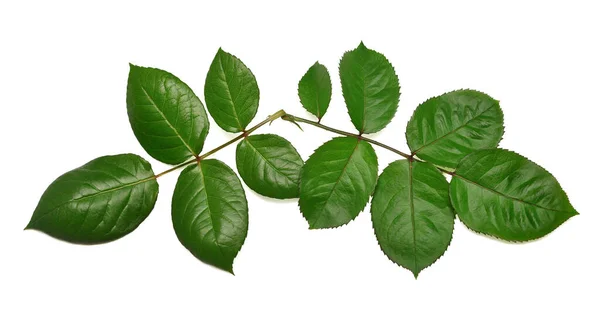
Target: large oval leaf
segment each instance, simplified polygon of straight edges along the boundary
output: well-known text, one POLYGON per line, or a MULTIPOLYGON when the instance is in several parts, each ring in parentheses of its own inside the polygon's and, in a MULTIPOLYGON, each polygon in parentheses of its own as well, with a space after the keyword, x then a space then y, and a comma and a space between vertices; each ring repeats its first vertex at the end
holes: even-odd
POLYGON ((399 103, 400 89, 398 78, 393 67, 383 55, 368 48, 361 42, 357 48, 346 53, 341 60, 339 68, 343 94, 352 122, 360 133, 373 133, 381 130, 391 121, 395 114, 399 103))
POLYGON ((301 178, 299 204, 301 212, 307 220, 311 229, 336 227, 346 224, 355 218, 366 205, 376 184, 378 168, 377 157, 371 145, 365 141, 352 137, 338 137, 327 142, 318 148, 307 161, 302 171, 301 178))
POLYGON ((452 237, 454 222, 454 213, 451 206, 448 193, 448 183, 441 173, 432 164, 405 160, 400 160, 392 163, 384 170, 378 180, 372 200, 371 211, 374 230, 380 246, 389 259, 412 272, 416 278, 420 271, 434 263, 437 259, 441 257, 449 245, 452 237))
POLYGON ((174 229, 180 242, 195 256, 200 260, 223 270, 233 273, 233 261, 244 243, 247 234, 248 224, 248 207, 244 191, 236 174, 223 162, 213 159, 208 159, 187 167, 180 175, 175 188, 172 203, 172 218, 174 229))
POLYGON ((127 90, 127 107, 130 122, 135 135, 142 146, 151 156, 160 161, 169 164, 178 164, 200 153, 209 129, 209 122, 203 104, 188 86, 178 78, 168 72, 157 69, 130 65, 130 71, 127 90))
POLYGON ((332 86, 329 73, 326 67, 320 63, 316 62, 306 73, 299 82, 298 89, 298 93, 302 104, 305 109, 317 117, 319 122, 326 112, 330 103, 332 94, 332 86))
POLYGON ((255 78, 251 71, 245 66, 243 62, 236 57, 220 49, 219 49, 211 65, 207 75, 205 86, 205 97, 208 110, 215 121, 223 130, 230 132, 239 132, 244 130, 254 117, 257 111, 259 102, 259 89, 255 78))
POLYGON ((457 90, 429 99, 418 106, 408 124, 406 132, 407 141, 413 154, 434 164, 450 168, 455 168, 459 161, 465 156, 476 150, 492 148, 496 148, 504 133, 503 120, 503 114, 498 101, 483 93, 472 90, 457 90))
POLYGON ((466 157, 459 163, 450 185, 450 192, 452 203, 461 221, 474 231, 511 241, 526 241, 542 237, 555 229, 569 218, 578 214, 571 204, 558 182, 549 172, 519 154, 503 149, 476 151, 466 157))
POLYGON ((113 241, 126 235, 138 227, 151 212, 158 196, 158 185, 149 162, 138 156, 131 153, 97 158, 78 168, 64 174, 55 180, 43 194, 26 229, 33 229, 41 231, 51 236, 68 242, 84 244, 95 244, 113 241))
POLYGON ((273 134, 251 135, 237 145, 236 160, 238 171, 245 183, 252 189, 258 193, 265 196, 281 199, 298 197, 300 173, 302 167, 304 163, 297 151, 289 141, 279 136, 273 134))

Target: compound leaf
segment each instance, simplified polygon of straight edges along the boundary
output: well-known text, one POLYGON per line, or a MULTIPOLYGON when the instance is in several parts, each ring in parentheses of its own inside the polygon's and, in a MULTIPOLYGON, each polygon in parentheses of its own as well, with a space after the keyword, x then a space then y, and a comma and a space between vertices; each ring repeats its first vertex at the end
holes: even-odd
POLYGON ((79 244, 95 244, 113 241, 126 235, 138 227, 151 212, 158 197, 158 186, 150 164, 142 158, 133 154, 120 154, 122 155, 106 156, 95 159, 78 168, 64 174, 51 183, 42 196, 26 229, 38 230, 58 239, 79 244))
POLYGON ((502 149, 477 151, 465 157, 458 165, 450 185, 450 194, 452 203, 461 221, 472 230, 509 241, 525 241, 539 238, 551 232, 571 217, 578 214, 555 178, 543 168, 517 153, 502 149))
POLYGON ((437 259, 441 257, 449 245, 452 237, 454 222, 454 213, 451 206, 448 193, 448 183, 441 173, 432 164, 405 160, 400 160, 392 163, 385 169, 379 178, 373 196, 371 210, 372 220, 375 233, 380 246, 389 259, 412 272, 416 278, 420 271, 434 263, 437 259))
POLYGON ((316 62, 306 73, 299 82, 298 89, 298 93, 302 104, 305 109, 314 115, 320 120, 326 112, 330 103, 332 94, 332 87, 330 75, 326 67, 320 63, 316 62))
POLYGON ((172 202, 172 218, 174 229, 179 240, 193 255, 203 262, 224 270, 233 273, 233 262, 244 242, 247 234, 248 224, 248 208, 245 194, 240 181, 232 169, 222 162, 214 159, 203 160, 184 169, 178 179, 175 189, 172 202))
POLYGON ((395 114, 399 103, 400 89, 398 78, 393 67, 383 55, 368 48, 361 42, 357 48, 344 54, 339 68, 343 94, 352 123, 360 133, 373 133, 381 130, 391 121, 395 114))
POLYGON ((277 135, 271 134, 262 134, 247 137, 237 145, 236 161, 239 174, 247 185, 259 194, 269 197, 282 199, 298 197, 300 173, 302 167, 304 163, 297 151, 289 141, 277 135))
POLYGON ((210 67, 206 78, 205 89, 205 97, 208 110, 210 114, 218 125, 227 132, 239 132, 244 130, 254 117, 257 111, 259 102, 259 89, 255 78, 253 74, 244 64, 241 60, 231 54, 219 49, 210 67))
POLYGON ((318 148, 306 162, 301 174, 299 205, 302 213, 307 220, 311 229, 337 227, 348 223, 357 216, 367 203, 376 183, 378 165, 376 155, 371 145, 365 141, 352 137, 338 137, 327 142, 318 148))
POLYGON ((209 122, 203 104, 188 86, 175 76, 165 71, 153 68, 148 68, 130 65, 130 70, 127 89, 127 106, 129 119, 134 133, 141 145, 153 158, 168 164, 178 164, 200 153, 209 129, 209 122))
POLYGON ((463 157, 476 150, 495 148, 501 139, 504 131, 503 122, 503 114, 498 102, 484 93, 472 90, 457 90, 429 99, 418 106, 407 126, 406 135, 407 141, 412 152, 420 158, 440 166, 454 168, 463 157))

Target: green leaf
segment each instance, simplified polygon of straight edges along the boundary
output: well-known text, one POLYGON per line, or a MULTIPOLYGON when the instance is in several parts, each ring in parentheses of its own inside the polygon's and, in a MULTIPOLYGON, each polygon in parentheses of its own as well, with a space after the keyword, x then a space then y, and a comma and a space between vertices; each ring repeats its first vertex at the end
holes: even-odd
POLYGON ((188 86, 178 78, 168 72, 157 69, 130 65, 130 71, 127 89, 127 107, 130 122, 135 135, 142 146, 153 158, 168 164, 179 164, 201 152, 209 127, 209 122, 203 104, 188 86))
POLYGON ((222 162, 214 159, 208 159, 187 167, 180 175, 175 188, 172 203, 172 217, 174 229, 179 240, 193 255, 203 262, 232 273, 233 261, 244 243, 248 228, 248 207, 244 191, 238 178, 231 168, 222 162))
POLYGON ((377 178, 378 167, 376 155, 371 145, 365 141, 352 137, 338 137, 327 142, 318 148, 306 162, 301 174, 299 205, 302 213, 307 220, 311 229, 337 227, 348 223, 355 218, 366 205, 375 186, 377 178))
POLYGON ((289 141, 277 135, 272 134, 250 135, 237 145, 236 159, 238 172, 244 181, 251 189, 264 196, 281 199, 298 197, 300 172, 304 163, 297 151, 289 141))
POLYGON ((206 79, 205 88, 205 97, 208 110, 215 121, 223 130, 230 132, 240 132, 244 130, 254 117, 257 111, 259 102, 259 89, 255 78, 251 71, 245 66, 243 62, 236 57, 220 49, 219 49, 211 65, 206 79))
POLYGON ((577 214, 558 182, 549 172, 519 154, 503 149, 493 149, 474 152, 466 157, 459 163, 450 185, 450 194, 452 203, 459 217, 466 226, 475 231, 509 241, 525 241, 539 238, 551 232, 568 219, 577 214))
POLYGON ((371 210, 373 225, 377 239, 381 248, 388 258, 399 265, 413 272, 415 279, 421 270, 429 266, 442 256, 449 245, 452 237, 454 222, 454 213, 451 206, 448 193, 448 183, 441 173, 432 164, 405 160, 400 160, 392 163, 384 170, 379 179, 373 196, 371 210))
POLYGON ((316 116, 320 120, 326 112, 330 103, 332 94, 332 86, 329 73, 326 67, 317 62, 306 71, 306 73, 299 82, 298 89, 298 93, 303 107, 316 116))
POLYGON ((150 164, 140 157, 131 153, 97 158, 80 167, 66 173, 59 177, 46 189, 39 202, 26 229, 33 229, 41 231, 53 237, 69 242, 83 244, 95 244, 113 241, 126 235, 137 228, 153 209, 158 195, 158 186, 150 164))
POLYGON ((391 121, 395 114, 398 106, 400 91, 399 81, 394 69, 384 55, 369 49, 361 42, 357 48, 346 53, 341 60, 339 68, 343 94, 352 122, 360 133, 373 133, 381 130, 391 121))
POLYGON ((472 90, 457 90, 429 99, 418 106, 407 126, 406 135, 407 141, 412 152, 422 159, 443 167, 454 168, 463 157, 477 150, 495 148, 501 139, 504 131, 503 122, 503 114, 498 102, 484 93, 472 90))

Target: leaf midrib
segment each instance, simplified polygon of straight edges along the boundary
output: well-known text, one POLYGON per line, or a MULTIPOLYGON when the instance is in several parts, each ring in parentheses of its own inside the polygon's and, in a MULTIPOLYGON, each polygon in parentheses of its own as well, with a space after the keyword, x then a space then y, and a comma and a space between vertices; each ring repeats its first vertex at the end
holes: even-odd
POLYGON ((348 158, 347 162, 346 162, 334 184, 321 209, 318 216, 313 223, 314 227, 320 218, 321 218, 323 210, 324 210, 334 191, 340 181, 342 176, 345 172, 349 163, 354 155, 359 144, 360 144, 360 140, 355 140, 357 141, 355 146, 352 151, 352 152, 348 158))
POLYGON ((553 212, 568 214, 572 214, 575 212, 559 210, 549 208, 524 200, 508 195, 494 189, 487 187, 465 177, 455 173, 453 176, 461 179, 467 182, 479 187, 483 189, 504 197, 514 201, 518 202, 545 210, 553 212))
POLYGON ((294 184, 298 182, 293 180, 292 179, 281 171, 263 155, 251 142, 249 138, 246 139, 246 140, 249 145, 255 152, 259 154, 262 159, 277 172, 281 175, 283 176, 289 181, 294 184))
POLYGON ((191 155, 197 155, 179 133, 177 129, 172 125, 166 117, 165 115, 159 108, 155 102, 152 98, 148 93, 143 85, 140 84, 141 89, 144 93, 147 98, 151 103, 151 104, 162 117, 169 127, 173 130, 175 134, 181 141, 191 153, 191 155))
POLYGON ((414 206, 413 183, 413 161, 409 159, 409 203, 411 214, 411 220, 413 235, 413 245, 414 267, 415 272, 418 270, 417 263, 417 256, 416 225, 414 211, 414 206))
POLYGON ((206 183, 204 173, 201 166, 201 161, 198 161, 197 165, 200 176, 202 183, 204 195, 206 196, 206 202, 207 210, 211 223, 214 236, 215 243, 220 252, 222 257, 225 259, 227 258, 223 252, 222 247, 219 243, 217 234, 220 234, 220 231, 217 231, 217 225, 215 224, 215 220, 213 216, 211 211, 209 197, 206 183))
POLYGON ((229 84, 227 77, 227 73, 224 68, 223 65, 222 59, 223 58, 219 57, 219 65, 223 73, 224 81, 226 86, 227 94, 229 97, 233 111, 233 115, 235 118, 239 128, 241 132, 242 131, 244 130, 239 119, 238 113, 231 92, 229 84))
POLYGON ((82 196, 77 198, 71 199, 59 205, 52 208, 52 209, 37 217, 36 222, 57 209, 62 207, 67 204, 98 196, 104 194, 117 191, 126 188, 138 185, 155 179, 155 176, 151 176, 146 178, 122 185, 97 192, 82 196))
POLYGON ((465 127, 474 120, 478 118, 488 111, 494 107, 495 107, 495 104, 492 104, 491 106, 486 109, 475 116, 468 120, 463 124, 440 137, 427 144, 423 145, 416 150, 413 151, 413 154, 416 154, 424 148, 428 147, 449 136, 450 135, 454 134, 459 130, 465 127))

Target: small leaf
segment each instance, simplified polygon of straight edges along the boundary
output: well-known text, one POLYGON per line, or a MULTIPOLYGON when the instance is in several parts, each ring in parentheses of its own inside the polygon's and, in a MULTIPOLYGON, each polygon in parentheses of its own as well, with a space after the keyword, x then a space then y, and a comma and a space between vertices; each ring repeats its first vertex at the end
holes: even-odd
POLYGON ((496 148, 504 133, 503 120, 503 114, 498 102, 484 93, 472 90, 456 90, 430 99, 419 105, 408 124, 406 132, 407 141, 412 152, 422 159, 443 167, 454 168, 463 157, 476 150, 492 148, 496 148))
POLYGON ((375 51, 369 49, 362 43, 355 49, 344 54, 339 66, 343 94, 352 122, 360 133, 373 133, 381 130, 391 121, 395 114, 399 103, 400 89, 398 78, 393 67, 383 55, 375 51))
POLYGON ((297 151, 289 141, 277 135, 271 134, 262 134, 249 136, 239 143, 237 147, 236 159, 238 171, 245 183, 252 189, 258 193, 265 196, 281 199, 298 197, 300 172, 304 163, 297 151))
POLYGON ((375 186, 378 166, 376 155, 371 145, 365 141, 352 137, 337 137, 320 146, 306 162, 301 174, 299 206, 302 213, 307 220, 311 229, 337 227, 348 223, 352 220, 364 209, 375 186))
POLYGON ((247 234, 248 224, 248 207, 244 191, 236 174, 223 162, 213 159, 208 159, 187 167, 180 175, 175 188, 172 203, 172 218, 174 229, 179 240, 195 257, 204 262, 229 272, 233 274, 233 261, 244 243, 247 234))
POLYGON ((53 237, 69 242, 83 244, 95 244, 113 241, 126 235, 138 227, 151 212, 158 197, 158 186, 149 162, 138 156, 131 153, 97 158, 80 167, 66 173, 55 180, 43 194, 26 229, 33 229, 41 231, 53 237))
POLYGON ((405 160, 399 160, 390 164, 379 177, 372 201, 371 211, 374 230, 380 246, 389 259, 412 272, 416 278, 420 271, 429 266, 442 256, 449 245, 452 237, 454 222, 454 213, 451 206, 448 193, 448 183, 442 175, 432 164, 405 160))
POLYGON ((332 94, 332 86, 329 73, 326 67, 320 63, 316 62, 306 73, 299 82, 298 89, 298 93, 302 104, 305 109, 316 116, 320 120, 326 112, 330 103, 332 94))
POLYGON ((450 185, 450 194, 452 203, 461 221, 472 230, 509 241, 525 241, 539 238, 551 232, 568 219, 577 214, 558 182, 549 172, 519 154, 503 149, 493 149, 474 152, 463 159, 458 165, 450 185))
POLYGON ((209 129, 209 122, 203 104, 188 86, 178 78, 168 72, 157 69, 130 65, 130 71, 127 89, 127 106, 130 123, 136 137, 142 146, 153 158, 168 164, 178 164, 200 153, 209 129))
POLYGON ((205 97, 208 110, 210 114, 218 125, 226 131, 234 133, 244 131, 247 126, 254 117, 257 111, 259 102, 259 89, 255 78, 251 71, 245 66, 243 62, 236 57, 220 49, 219 49, 211 65, 206 79, 205 88, 205 97))

